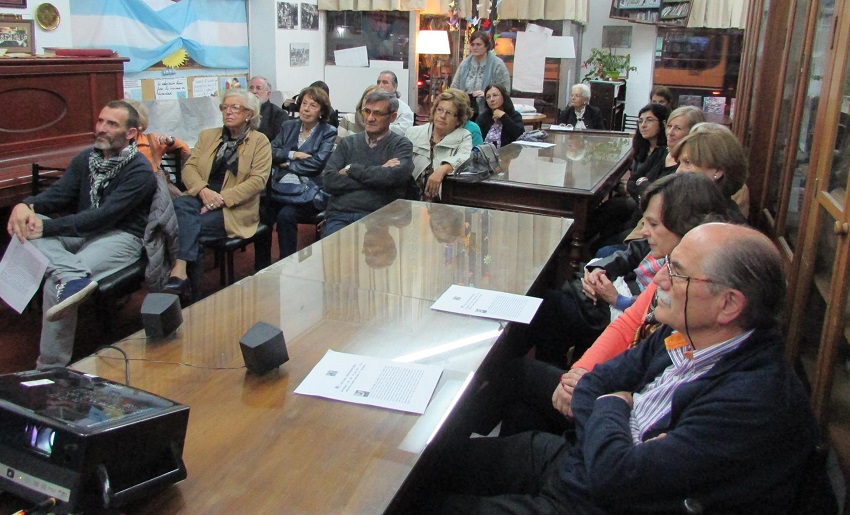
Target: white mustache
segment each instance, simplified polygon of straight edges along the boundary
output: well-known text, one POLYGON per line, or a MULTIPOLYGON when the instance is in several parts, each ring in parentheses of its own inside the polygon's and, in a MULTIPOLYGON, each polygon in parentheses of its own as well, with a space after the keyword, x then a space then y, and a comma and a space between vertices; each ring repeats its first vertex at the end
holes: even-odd
POLYGON ((672 306, 671 305, 671 299, 667 292, 661 290, 657 290, 656 295, 657 300, 659 304, 663 304, 668 307, 672 306))

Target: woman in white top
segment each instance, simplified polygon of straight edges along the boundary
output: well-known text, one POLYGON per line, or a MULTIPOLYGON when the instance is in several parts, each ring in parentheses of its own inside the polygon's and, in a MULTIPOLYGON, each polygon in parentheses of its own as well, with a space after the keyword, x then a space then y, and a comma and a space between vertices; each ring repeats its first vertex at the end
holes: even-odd
POLYGON ((468 118, 469 106, 466 93, 456 89, 448 89, 435 99, 431 112, 431 121, 425 125, 413 126, 406 131, 406 136, 413 144, 414 178, 423 191, 424 199, 430 200, 438 196, 443 178, 450 173, 469 158, 472 150, 472 138, 470 132, 463 127, 468 118))

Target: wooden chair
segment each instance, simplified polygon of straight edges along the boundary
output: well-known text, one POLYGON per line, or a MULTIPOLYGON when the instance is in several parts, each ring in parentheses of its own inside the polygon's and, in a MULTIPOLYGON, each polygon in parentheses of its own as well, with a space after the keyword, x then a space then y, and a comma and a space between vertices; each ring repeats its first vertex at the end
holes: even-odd
MULTIPOLYGON (((234 253, 238 250, 243 250, 249 245, 259 239, 270 235, 271 228, 267 224, 260 222, 256 232, 251 238, 228 238, 209 241, 201 241, 201 245, 205 248, 212 249, 215 253, 216 262, 220 271, 220 280, 222 287, 235 283, 234 262, 234 253)), ((200 287, 200 283, 195 284, 196 281, 193 281, 192 287, 200 287)), ((199 292, 196 290, 196 297, 199 292)))
POLYGON ((38 194, 44 188, 48 187, 59 179, 66 168, 62 167, 52 167, 39 165, 38 163, 32 163, 32 171, 31 194, 34 196, 38 194))
POLYGON ((623 120, 624 118, 623 125, 623 132, 633 132, 637 130, 638 124, 638 117, 632 116, 625 114, 623 120))

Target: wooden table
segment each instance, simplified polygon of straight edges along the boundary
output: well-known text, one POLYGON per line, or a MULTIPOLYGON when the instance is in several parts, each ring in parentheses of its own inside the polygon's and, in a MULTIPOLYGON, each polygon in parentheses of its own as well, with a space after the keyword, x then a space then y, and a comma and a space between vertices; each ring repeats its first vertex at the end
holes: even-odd
POLYGON ((471 183, 458 181, 450 175, 443 181, 441 197, 448 204, 478 207, 573 218, 567 276, 571 276, 584 256, 585 231, 590 214, 606 196, 616 189, 621 178, 627 171, 632 136, 618 132, 584 131, 560 132, 550 131, 546 141, 556 145, 549 148, 530 147, 514 143, 501 149, 500 158, 502 171, 481 182, 471 183))
POLYGON ((524 115, 522 116, 524 124, 532 127, 532 129, 536 130, 541 128, 543 123, 546 119, 546 115, 541 113, 533 113, 535 114, 524 115))
MULTIPOLYGON (((379 513, 392 508, 394 499, 431 442, 462 416, 465 399, 481 380, 484 363, 489 362, 506 337, 500 322, 433 311, 430 304, 451 284, 458 283, 523 294, 548 288, 554 272, 553 254, 564 243, 571 221, 559 218, 403 201, 399 201, 298 253, 183 310, 184 322, 173 339, 147 344, 139 333, 118 344, 130 355, 130 385, 191 406, 184 456, 188 479, 123 511, 131 513, 379 513), (440 366, 445 370, 425 414, 417 415, 299 395, 292 393, 328 349, 440 366), (238 340, 258 320, 282 327, 291 359, 277 370, 259 377, 244 370, 238 340)), ((117 352, 108 350, 75 363, 72 368, 123 382, 124 364, 117 352)))

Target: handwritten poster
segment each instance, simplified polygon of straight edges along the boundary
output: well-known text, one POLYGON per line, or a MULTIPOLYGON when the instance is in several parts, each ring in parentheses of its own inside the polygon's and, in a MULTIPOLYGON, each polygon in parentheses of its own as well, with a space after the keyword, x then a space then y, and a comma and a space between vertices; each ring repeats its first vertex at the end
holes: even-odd
POLYGON ((171 78, 156 79, 154 82, 155 86, 155 99, 174 99, 187 98, 188 94, 187 82, 186 78, 171 77, 171 78))
POLYGON ((218 82, 217 77, 195 77, 192 86, 192 98, 216 96, 218 95, 218 82))

